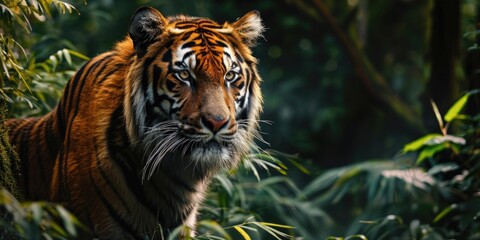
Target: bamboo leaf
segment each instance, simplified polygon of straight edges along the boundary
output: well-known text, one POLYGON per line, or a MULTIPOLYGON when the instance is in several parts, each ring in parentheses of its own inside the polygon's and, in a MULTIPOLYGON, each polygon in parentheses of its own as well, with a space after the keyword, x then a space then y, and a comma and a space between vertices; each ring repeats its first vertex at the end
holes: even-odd
POLYGON ((443 120, 437 105, 436 104, 432 99, 431 101, 432 107, 436 118, 438 123, 441 130, 442 132, 444 128, 444 125, 443 120))
POLYGON ((251 239, 247 232, 239 226, 237 225, 233 227, 238 231, 236 232, 239 232, 245 240, 251 240, 251 239))
POLYGON ((264 225, 267 226, 279 228, 292 229, 296 228, 295 227, 288 225, 280 224, 265 222, 259 222, 259 223, 264 225))
POLYGON ((69 53, 68 49, 64 49, 66 48, 62 49, 63 57, 64 55, 66 62, 67 60, 68 65, 72 65, 72 60, 70 55, 70 51, 69 53))
POLYGON ((57 210, 63 222, 65 230, 70 234, 72 235, 76 235, 75 221, 74 220, 75 217, 64 208, 62 206, 58 205, 56 207, 56 212, 57 210))
POLYGON ((444 117, 444 118, 446 122, 450 122, 456 118, 467 102, 468 99, 470 95, 470 93, 467 93, 454 103, 452 107, 449 109, 444 117))
POLYGON ((215 221, 209 220, 203 220, 198 223, 198 225, 214 231, 215 232, 221 234, 224 238, 228 240, 232 240, 231 236, 215 221))
POLYGON ((443 219, 446 216, 452 211, 458 208, 458 206, 457 204, 453 204, 444 209, 434 218, 433 222, 436 223, 443 219))
POLYGON ((259 222, 250 222, 253 224, 261 228, 268 233, 273 237, 277 239, 277 240, 281 240, 281 238, 287 238, 291 237, 289 235, 274 228, 266 224, 270 224, 271 223, 259 222))
POLYGON ((346 240, 359 239, 363 240, 367 240, 369 239, 365 236, 361 234, 357 234, 355 235, 349 236, 344 239, 346 240))
POLYGON ((228 194, 230 196, 232 196, 234 187, 232 183, 228 178, 223 175, 218 175, 214 177, 217 179, 228 194))
POLYGON ((433 139, 439 137, 443 136, 442 135, 437 133, 431 133, 433 134, 428 134, 416 140, 405 145, 403 149, 403 153, 409 152, 416 151, 425 146, 427 142, 428 142, 433 139))
POLYGON ((416 163, 417 165, 421 164, 425 160, 432 157, 437 153, 446 149, 448 149, 447 148, 446 144, 442 143, 443 144, 432 145, 425 148, 421 151, 417 159, 416 163))
POLYGON ((90 58, 84 55, 79 52, 73 50, 69 50, 67 51, 71 54, 69 55, 72 55, 83 60, 89 60, 90 58))

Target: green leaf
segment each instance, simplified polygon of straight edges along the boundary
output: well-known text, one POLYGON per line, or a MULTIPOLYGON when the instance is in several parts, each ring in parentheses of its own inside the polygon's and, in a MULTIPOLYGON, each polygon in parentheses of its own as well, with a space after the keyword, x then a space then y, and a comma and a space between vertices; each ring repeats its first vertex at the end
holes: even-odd
POLYGON ((417 159, 416 164, 418 165, 422 163, 425 160, 434 156, 435 154, 448 148, 448 147, 446 143, 441 143, 443 144, 432 145, 425 148, 421 151, 417 159))
POLYGON ((432 99, 431 101, 432 107, 435 114, 435 116, 438 122, 440 128, 443 132, 444 126, 443 120, 437 105, 436 104, 432 99))
POLYGON ((470 93, 467 93, 454 103, 453 105, 448 111, 444 117, 444 118, 446 122, 450 122, 458 116, 458 115, 465 105, 470 95, 470 93))
POLYGON ((236 225, 235 227, 234 225, 235 231, 236 229, 238 233, 239 232, 245 240, 251 240, 250 236, 248 234, 245 230, 241 228, 241 226, 236 225))
POLYGON ((65 230, 71 235, 75 236, 76 235, 75 218, 73 215, 60 205, 57 205, 56 208, 63 222, 65 230))
POLYGON ((457 204, 453 204, 444 209, 434 218, 433 223, 436 223, 443 219, 446 215, 452 211, 458 208, 458 206, 457 204))
POLYGON ((29 207, 30 210, 32 215, 32 219, 35 223, 39 224, 41 222, 43 214, 43 211, 41 205, 37 203, 32 203, 29 207))
POLYGON ((203 220, 198 223, 198 225, 214 231, 215 232, 221 234, 222 236, 223 237, 228 240, 231 240, 232 238, 216 221, 208 220, 203 220))
POLYGON ((69 54, 81 59, 85 60, 89 60, 90 58, 84 55, 79 52, 71 50, 68 50, 69 54))
POLYGON ((460 99, 458 99, 448 111, 444 117, 445 121, 449 122, 459 117, 461 111, 467 102, 469 97, 472 95, 480 93, 480 89, 476 89, 472 90, 463 95, 460 99))
POLYGON ((222 186, 228 194, 230 196, 232 196, 233 192, 233 184, 226 176, 222 175, 218 175, 214 177, 220 182, 222 186))
MULTIPOLYGON (((287 238, 291 237, 291 236, 272 227, 273 225, 277 225, 277 224, 268 223, 264 222, 250 222, 253 224, 259 227, 265 231, 271 236, 277 239, 277 240, 281 240, 281 238, 287 238)), ((287 226, 285 225, 278 225, 280 226, 287 226)), ((283 227, 281 228, 285 228, 287 227, 283 227)))
POLYGON ((260 224, 267 226, 279 228, 292 229, 294 229, 294 227, 289 225, 279 224, 267 222, 257 222, 260 224))
POLYGON ((61 50, 65 59, 70 67, 72 64, 72 60, 69 52, 67 48, 66 50, 65 48, 61 50))
POLYGON ((427 143, 433 139, 438 137, 442 137, 443 135, 436 133, 431 133, 433 134, 428 134, 416 140, 405 145, 403 149, 403 153, 408 152, 416 151, 423 147, 427 145, 426 143, 427 143))
POLYGON ((359 239, 363 240, 367 240, 369 239, 365 236, 361 234, 357 234, 355 235, 349 236, 344 239, 346 240, 359 239))

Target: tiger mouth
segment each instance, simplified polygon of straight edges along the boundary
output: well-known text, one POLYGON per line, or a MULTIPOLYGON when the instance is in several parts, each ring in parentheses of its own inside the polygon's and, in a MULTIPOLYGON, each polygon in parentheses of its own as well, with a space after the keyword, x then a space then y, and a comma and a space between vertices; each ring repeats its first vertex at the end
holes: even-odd
POLYGON ((227 147, 228 143, 231 143, 236 137, 236 131, 227 131, 227 130, 214 133, 210 131, 206 131, 202 128, 198 128, 185 124, 181 124, 179 127, 180 133, 185 137, 202 143, 200 145, 206 148, 215 147, 215 148, 220 147, 227 147))
POLYGON ((226 146, 221 146, 223 145, 216 140, 212 139, 205 143, 200 146, 206 150, 218 150, 226 146))

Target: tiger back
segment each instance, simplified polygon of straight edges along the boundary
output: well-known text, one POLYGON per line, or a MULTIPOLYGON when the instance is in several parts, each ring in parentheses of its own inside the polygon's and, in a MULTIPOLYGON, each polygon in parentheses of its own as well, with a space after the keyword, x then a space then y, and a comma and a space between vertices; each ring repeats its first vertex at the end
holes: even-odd
POLYGON ((167 234, 175 228, 184 224, 194 230, 199 205, 202 201, 211 179, 219 170, 234 168, 249 150, 257 133, 259 115, 261 111, 262 99, 256 58, 252 57, 251 48, 264 30, 258 12, 250 12, 232 23, 218 23, 206 18, 183 16, 164 17, 157 9, 144 7, 137 10, 131 19, 128 38, 116 44, 113 50, 93 58, 77 71, 67 84, 59 104, 48 114, 39 118, 13 119, 6 121, 10 131, 10 139, 21 159, 22 167, 19 183, 27 200, 44 200, 62 203, 90 228, 92 237, 103 239, 144 239, 167 234))

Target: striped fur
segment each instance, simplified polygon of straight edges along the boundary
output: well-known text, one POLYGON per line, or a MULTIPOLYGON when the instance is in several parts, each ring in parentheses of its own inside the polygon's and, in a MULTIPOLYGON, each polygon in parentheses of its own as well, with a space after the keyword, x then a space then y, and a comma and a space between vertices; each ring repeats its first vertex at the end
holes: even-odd
POLYGON ((157 10, 146 7, 138 10, 132 18, 128 37, 117 44, 113 50, 93 58, 82 67, 66 85, 63 97, 53 111, 41 118, 13 119, 6 121, 11 130, 10 137, 22 161, 22 174, 19 181, 27 199, 52 201, 62 203, 76 214, 92 231, 92 237, 103 239, 142 239, 160 237, 160 227, 164 234, 183 224, 194 228, 197 211, 212 176, 222 169, 233 168, 248 151, 256 134, 262 99, 259 86, 260 78, 256 69, 257 62, 249 49, 264 30, 257 12, 251 12, 232 23, 219 24, 208 19, 187 16, 163 17, 157 10))

